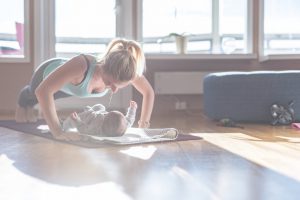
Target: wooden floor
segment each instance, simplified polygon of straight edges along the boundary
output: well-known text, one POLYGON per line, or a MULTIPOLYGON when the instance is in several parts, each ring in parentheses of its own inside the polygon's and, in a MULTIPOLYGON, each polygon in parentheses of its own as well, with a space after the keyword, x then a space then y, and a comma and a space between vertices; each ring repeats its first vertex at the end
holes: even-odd
POLYGON ((202 136, 203 140, 176 142, 119 147, 89 149, 57 142, 47 139, 6 129, 0 127, 0 200, 7 200, 24 199, 29 200, 83 199, 88 200, 96 199, 111 200, 172 200, 219 200, 293 200, 300 199, 300 130, 293 129, 288 126, 275 126, 256 124, 243 124, 245 129, 219 127, 214 121, 206 119, 201 113, 195 114, 180 113, 168 116, 154 116, 152 123, 152 128, 165 127, 175 127, 186 133, 202 136))

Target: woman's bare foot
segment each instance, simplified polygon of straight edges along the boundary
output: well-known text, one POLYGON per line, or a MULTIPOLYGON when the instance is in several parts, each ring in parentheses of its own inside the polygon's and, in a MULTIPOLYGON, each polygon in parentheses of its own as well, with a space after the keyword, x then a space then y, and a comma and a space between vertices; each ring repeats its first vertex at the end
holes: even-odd
POLYGON ((26 117, 28 122, 36 122, 38 119, 38 114, 32 107, 28 107, 26 110, 26 117))
POLYGON ((38 114, 33 108, 29 107, 25 108, 18 105, 17 106, 15 114, 15 118, 16 122, 36 122, 38 118, 38 114))
POLYGON ((15 118, 16 122, 27 122, 27 109, 18 105, 17 106, 15 113, 15 118))

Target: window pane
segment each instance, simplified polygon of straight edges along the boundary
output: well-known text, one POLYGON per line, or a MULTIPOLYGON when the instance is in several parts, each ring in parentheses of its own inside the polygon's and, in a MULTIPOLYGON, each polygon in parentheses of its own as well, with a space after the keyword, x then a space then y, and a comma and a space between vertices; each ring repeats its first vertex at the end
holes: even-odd
POLYGON ((264 11, 264 44, 265 54, 291 54, 295 53, 299 54, 300 52, 300 12, 299 14, 300 6, 300 0, 265 0, 264 11))
POLYGON ((143 37, 158 37, 165 36, 169 34, 174 32, 179 33, 211 33, 211 5, 210 0, 205 0, 199 4, 199 0, 184 0, 186 1, 178 0, 143 0, 143 37), (197 25, 194 23, 197 22, 197 25))
POLYGON ((56 19, 55 25, 56 31, 56 52, 58 56, 69 57, 79 53, 87 53, 96 54, 104 52, 106 45, 111 39, 115 37, 116 29, 115 2, 114 0, 57 0, 55 9, 56 19))
POLYGON ((221 35, 228 34, 244 34, 245 32, 246 27, 247 7, 247 0, 220 0, 220 33, 221 35))
POLYGON ((220 30, 221 44, 222 52, 226 54, 233 53, 241 53, 246 52, 246 42, 245 40, 247 32, 247 0, 220 0, 220 14, 219 18, 220 24, 220 30))
POLYGON ((0 56, 3 57, 6 55, 14 55, 23 56, 24 48, 24 0, 0 0, 0 25, 1 23, 0 30, 0 56))
MULTIPOLYGON (((176 51, 176 46, 174 43, 174 38, 167 36, 171 33, 174 33, 191 35, 189 44, 187 49, 194 50, 196 45, 189 45, 194 42, 200 44, 199 41, 205 41, 207 42, 211 39, 203 36, 208 36, 211 32, 212 23, 211 16, 211 0, 201 0, 203 1, 195 0, 143 0, 143 36, 144 48, 146 52, 157 52, 172 53, 176 51)), ((199 50, 202 48, 207 48, 207 45, 199 45, 199 50)))
POLYGON ((183 34, 188 36, 187 53, 210 53, 214 52, 219 53, 248 53, 245 39, 247 38, 247 0, 175 0, 143 0, 143 36, 144 48, 146 52, 155 52, 172 53, 176 52, 175 37, 167 37, 171 33, 183 34))

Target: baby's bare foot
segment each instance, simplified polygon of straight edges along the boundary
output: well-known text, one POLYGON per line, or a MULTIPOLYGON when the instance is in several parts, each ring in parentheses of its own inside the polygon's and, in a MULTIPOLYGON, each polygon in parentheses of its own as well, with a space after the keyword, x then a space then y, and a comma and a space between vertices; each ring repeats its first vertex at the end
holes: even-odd
POLYGON ((79 116, 78 116, 77 112, 73 112, 70 116, 73 120, 78 120, 79 116))

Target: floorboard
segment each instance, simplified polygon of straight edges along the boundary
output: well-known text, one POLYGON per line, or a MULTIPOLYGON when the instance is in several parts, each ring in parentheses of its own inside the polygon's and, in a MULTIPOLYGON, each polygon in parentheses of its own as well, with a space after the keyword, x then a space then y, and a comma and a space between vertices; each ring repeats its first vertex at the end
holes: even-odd
MULTIPOLYGON (((235 128, 229 128, 218 126, 216 122, 206 118, 202 113, 177 113, 167 116, 154 116, 152 122, 152 128, 174 127, 187 134, 201 135, 202 140, 171 142, 159 144, 150 144, 121 147, 98 148, 90 149, 62 143, 0 127, 0 199, 6 200, 25 199, 35 200, 70 199, 74 200, 81 199, 153 200, 197 200, 201 199, 210 200, 266 200, 294 200, 299 199, 300 193, 300 131, 287 126, 273 126, 266 124, 242 124, 245 129, 235 128)), ((6 119, 10 116, 0 116, 0 119, 6 119)))

